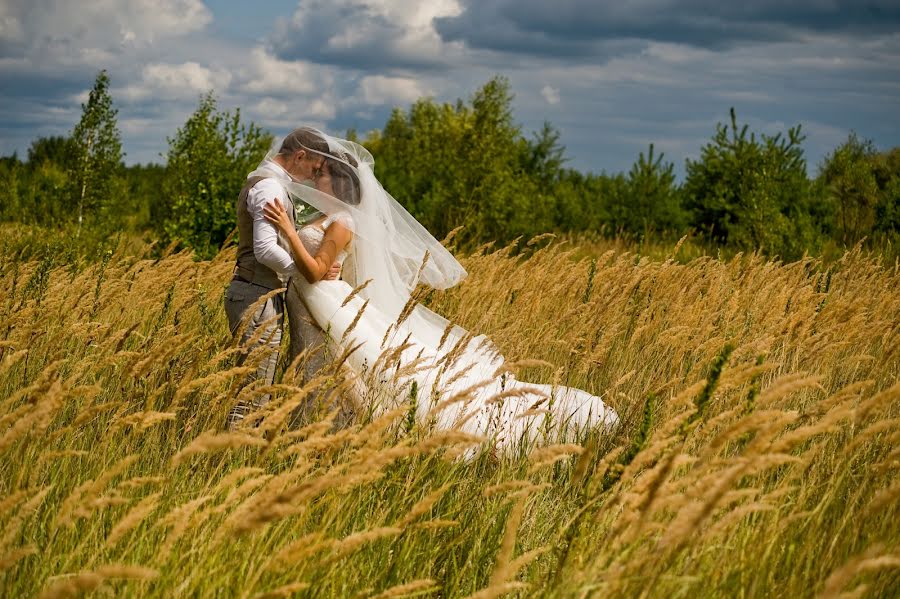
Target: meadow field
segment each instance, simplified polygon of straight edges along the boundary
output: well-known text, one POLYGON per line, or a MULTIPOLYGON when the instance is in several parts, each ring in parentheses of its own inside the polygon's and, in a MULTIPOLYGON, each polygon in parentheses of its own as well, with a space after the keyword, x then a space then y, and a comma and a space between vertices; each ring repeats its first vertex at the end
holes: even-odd
MULTIPOLYGON (((487 246, 461 259, 471 276, 455 289, 419 295, 429 307, 475 332, 489 334, 524 380, 575 385, 604 397, 623 417, 620 429, 503 456, 484 448, 471 460, 458 457, 480 441, 458 432, 430 430, 409 416, 415 399, 343 431, 331 431, 327 418, 296 430, 286 427, 288 414, 310 389, 299 386, 285 363, 260 426, 226 434, 224 416, 238 397, 262 391, 243 382, 252 365, 238 366, 221 302, 235 260, 233 247, 204 262, 180 252, 153 257, 132 246, 88 262, 6 251, 0 266, 0 593, 3 597, 136 596, 169 597, 886 597, 900 595, 900 426, 900 265, 856 249, 827 264, 813 257, 786 264, 755 255, 685 257, 674 244, 652 259, 621 245, 583 247, 553 242, 517 255, 487 246)), ((350 385, 338 367, 313 384, 339 394, 350 385)))

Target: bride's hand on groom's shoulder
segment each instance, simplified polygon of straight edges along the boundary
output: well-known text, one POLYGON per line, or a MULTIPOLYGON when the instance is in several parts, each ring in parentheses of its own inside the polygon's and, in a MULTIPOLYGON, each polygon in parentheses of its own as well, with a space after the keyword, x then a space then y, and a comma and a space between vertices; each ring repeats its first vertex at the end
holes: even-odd
POLYGON ((267 203, 263 208, 264 215, 266 219, 277 227, 282 233, 286 234, 290 231, 294 230, 294 226, 289 216, 278 198, 273 202, 267 203))

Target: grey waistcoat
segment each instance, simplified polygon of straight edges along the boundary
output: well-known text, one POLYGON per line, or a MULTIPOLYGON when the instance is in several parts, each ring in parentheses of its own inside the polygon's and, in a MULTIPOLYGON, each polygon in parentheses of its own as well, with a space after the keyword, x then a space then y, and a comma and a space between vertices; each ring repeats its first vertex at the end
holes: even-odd
MULTIPOLYGON (((253 218, 248 209, 247 202, 250 190, 257 183, 267 177, 251 177, 246 183, 240 193, 236 203, 237 222, 239 235, 236 264, 234 274, 251 283, 270 289, 276 289, 282 287, 283 283, 272 269, 258 262, 253 252, 253 218)), ((294 217, 293 210, 287 210, 293 223, 294 217)))

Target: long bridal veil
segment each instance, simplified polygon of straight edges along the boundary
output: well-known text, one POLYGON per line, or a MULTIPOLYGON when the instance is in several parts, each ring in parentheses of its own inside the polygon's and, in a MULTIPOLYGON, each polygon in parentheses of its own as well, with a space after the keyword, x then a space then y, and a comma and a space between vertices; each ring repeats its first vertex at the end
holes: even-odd
POLYGON ((270 162, 275 150, 249 176, 277 177, 295 202, 301 202, 341 221, 354 232, 344 264, 343 281, 324 281, 311 285, 299 276, 293 285, 319 326, 325 331, 338 355, 346 355, 346 363, 365 384, 388 383, 377 395, 389 403, 375 408, 386 409, 407 397, 417 394, 416 412, 418 421, 491 438, 496 445, 511 446, 524 438, 534 442, 553 425, 561 432, 617 422, 617 415, 596 396, 581 390, 567 387, 525 383, 506 371, 503 357, 484 335, 475 336, 414 301, 413 291, 420 284, 443 290, 457 284, 467 275, 461 264, 382 187, 373 172, 373 156, 359 144, 307 128, 317 147, 302 146, 310 153, 324 157, 331 184, 316 187, 293 180, 270 162))

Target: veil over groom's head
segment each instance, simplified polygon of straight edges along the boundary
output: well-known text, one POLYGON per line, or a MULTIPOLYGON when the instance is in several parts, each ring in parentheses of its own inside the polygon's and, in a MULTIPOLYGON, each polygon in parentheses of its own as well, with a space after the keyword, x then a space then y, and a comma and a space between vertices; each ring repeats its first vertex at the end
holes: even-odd
POLYGON ((291 155, 299 151, 313 152, 321 154, 327 154, 329 149, 328 143, 320 133, 314 129, 309 127, 301 127, 294 130, 284 138, 278 151, 279 155, 291 155))
POLYGON ((327 193, 347 204, 358 205, 360 201, 360 183, 356 170, 358 163, 351 155, 341 150, 339 144, 332 148, 323 134, 315 129, 304 126, 294 130, 283 139, 277 153, 286 160, 302 151, 304 160, 317 160, 314 176, 316 180, 323 174, 328 174, 329 186, 327 193))

